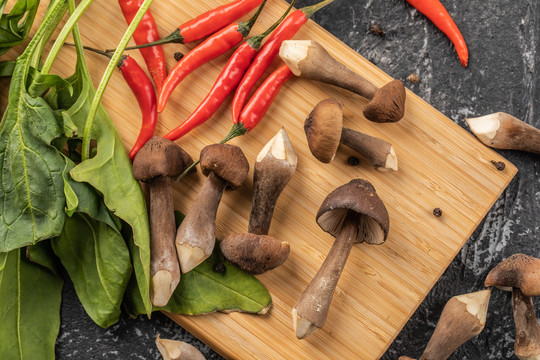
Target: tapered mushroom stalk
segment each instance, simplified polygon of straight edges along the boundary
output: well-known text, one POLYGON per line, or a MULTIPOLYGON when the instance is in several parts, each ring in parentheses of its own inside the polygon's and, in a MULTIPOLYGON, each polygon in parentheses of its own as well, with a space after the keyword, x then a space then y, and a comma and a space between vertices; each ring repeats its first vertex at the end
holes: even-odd
POLYGON ((372 244, 381 244, 386 241, 389 228, 389 218, 386 208, 373 187, 367 180, 355 179, 331 192, 324 201, 317 214, 317 222, 322 229, 337 238, 321 267, 292 310, 294 331, 299 339, 303 339, 324 325, 336 286, 352 247, 354 243, 365 242, 372 244))
POLYGON ((512 291, 512 298, 514 314, 514 319, 516 331, 516 338, 514 346, 514 353, 519 359, 526 360, 540 360, 540 326, 537 319, 531 297, 540 295, 540 260, 531 256, 520 254, 514 254, 503 261, 491 270, 486 279, 485 286, 494 286, 502 290, 508 291, 512 291))
POLYGON ((499 149, 505 149, 526 151, 531 153, 540 154, 540 130, 529 125, 513 116, 502 112, 499 112, 476 118, 468 118, 466 120, 471 130, 478 138, 481 142, 488 146, 499 149))
POLYGON ((191 158, 182 148, 171 141, 160 137, 152 137, 137 154, 133 163, 133 174, 135 178, 148 184, 150 202, 149 211, 151 239, 150 245, 151 249, 151 265, 150 272, 152 279, 151 299, 154 306, 165 306, 180 281, 181 274, 174 244, 176 231, 173 200, 170 178, 178 176, 194 162, 191 158))
POLYGON ((459 347, 467 341, 478 335, 484 328, 486 321, 487 311, 491 292, 489 289, 453 297, 446 303, 434 332, 423 353, 419 360, 445 360, 459 347))
POLYGON ((342 103, 339 99, 331 98, 322 101, 318 103, 306 119, 304 124, 304 128, 311 153, 320 161, 324 163, 330 163, 334 158, 340 143, 351 148, 363 157, 367 159, 374 168, 380 171, 398 171, 397 157, 393 146, 387 141, 353 130, 343 127, 343 116, 342 103))
POLYGON ((164 360, 205 360, 204 356, 198 349, 191 345, 182 341, 165 339, 161 339, 159 335, 156 339, 156 345, 162 356, 164 360))
POLYGON ((186 273, 194 268, 211 255, 215 244, 215 227, 217 211, 222 195, 226 187, 234 189, 242 185, 247 175, 249 168, 247 160, 239 147, 227 144, 216 144, 205 147, 201 152, 200 161, 202 172, 207 178, 178 230, 176 238, 176 246, 182 272, 186 273))
POLYGON ((268 235, 275 206, 281 193, 294 174, 297 164, 297 158, 289 138, 285 130, 281 129, 263 148, 257 157, 254 169, 253 192, 253 197, 248 230, 249 234, 232 234, 223 239, 220 243, 220 249, 227 260, 235 264, 249 274, 261 274, 280 265, 287 259, 290 249, 288 242, 278 240, 268 235))
POLYGON ((362 96, 370 101, 363 110, 363 114, 369 120, 380 123, 389 122, 397 122, 404 116, 406 95, 405 88, 402 82, 398 80, 394 80, 379 88, 335 59, 317 42, 313 40, 290 40, 282 42, 279 55, 295 75, 323 82, 346 89, 362 96))

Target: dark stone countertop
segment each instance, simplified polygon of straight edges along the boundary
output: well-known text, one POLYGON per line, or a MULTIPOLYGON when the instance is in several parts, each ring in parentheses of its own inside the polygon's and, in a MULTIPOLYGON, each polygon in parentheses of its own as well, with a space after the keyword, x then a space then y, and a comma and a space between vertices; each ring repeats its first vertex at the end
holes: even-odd
MULTIPOLYGON (((540 127, 540 81, 538 74, 540 63, 540 2, 536 0, 515 1, 505 0, 442 0, 444 5, 455 20, 468 44, 470 59, 468 68, 461 67, 452 43, 428 20, 403 0, 376 1, 372 0, 339 0, 315 16, 314 20, 394 78, 403 80, 408 88, 467 130, 465 118, 479 116, 499 111, 507 112, 536 127, 540 127), (369 34, 368 27, 379 22, 386 32, 386 37, 369 34), (410 73, 419 73, 420 80, 416 85, 406 79, 410 73)), ((520 169, 517 175, 387 351, 382 359, 397 359, 400 355, 419 356, 430 338, 445 303, 452 296, 482 289, 485 277, 492 267, 513 253, 521 252, 540 257, 540 246, 538 242, 540 202, 540 163, 534 155, 511 151, 499 152, 520 169)), ((218 355, 163 315, 156 312, 150 321, 142 316, 135 320, 123 316, 119 323, 105 330, 98 327, 89 319, 78 301, 71 285, 66 284, 62 309, 62 326, 56 349, 57 359, 161 359, 153 341, 159 332, 162 337, 188 341, 198 348, 210 359, 221 359, 218 355)), ((450 359, 513 359, 514 328, 510 294, 493 290, 485 329, 479 336, 465 344, 452 355, 450 359)), ((316 2, 301 0, 296 5, 302 7, 316 2)))

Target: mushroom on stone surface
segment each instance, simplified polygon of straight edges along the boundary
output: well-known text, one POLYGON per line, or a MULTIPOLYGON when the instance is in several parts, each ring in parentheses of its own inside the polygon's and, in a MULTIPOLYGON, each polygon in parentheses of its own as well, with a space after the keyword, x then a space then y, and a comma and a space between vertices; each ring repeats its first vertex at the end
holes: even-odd
POLYGON ((221 198, 225 188, 235 189, 242 185, 249 170, 249 164, 241 149, 237 146, 226 144, 216 144, 207 146, 201 151, 200 158, 201 170, 207 178, 204 183, 182 223, 178 229, 176 239, 176 246, 182 272, 186 273, 194 268, 211 255, 215 244, 215 227, 217 211, 221 198))
POLYGON ((158 335, 155 341, 156 345, 164 360, 205 360, 204 356, 198 349, 191 345, 187 343, 181 341, 175 340, 163 339, 158 335))
POLYGON ((393 146, 387 141, 356 131, 343 127, 343 118, 342 103, 339 99, 329 98, 319 102, 305 120, 304 128, 311 153, 320 161, 324 163, 330 163, 334 158, 340 143, 349 147, 368 160, 374 168, 380 171, 397 171, 398 168, 397 159, 393 146))
POLYGON ((316 221, 322 229, 335 237, 335 241, 321 267, 301 296, 292 310, 294 331, 299 339, 303 339, 324 325, 332 298, 338 281, 354 243, 366 242, 370 244, 381 244, 385 242, 389 231, 389 218, 387 210, 384 204, 377 194, 373 185, 366 180, 360 179, 355 179, 331 192, 323 202, 316 216, 316 221))
POLYGON ((540 259, 524 254, 514 254, 501 262, 490 271, 485 281, 485 286, 494 286, 505 291, 512 291, 512 298, 516 336, 514 347, 514 353, 518 358, 523 360, 540 359, 540 326, 537 319, 531 297, 540 295, 540 259))
POLYGON ((193 160, 180 146, 169 140, 155 136, 150 139, 139 151, 133 161, 133 174, 135 178, 148 184, 150 202, 149 209, 151 240, 151 270, 152 282, 151 299, 154 306, 165 306, 180 280, 181 276, 174 243, 176 231, 173 199, 171 187, 171 177, 176 177, 192 164, 193 160))
POLYGON ((402 82, 398 80, 394 80, 379 88, 332 57, 319 43, 313 40, 287 40, 282 43, 279 54, 282 59, 296 76, 300 76, 337 86, 361 95, 370 101, 363 110, 363 114, 368 120, 376 122, 397 122, 404 116, 406 95, 405 88, 402 82))
MULTIPOLYGON (((445 360, 459 347, 467 341, 478 335, 483 329, 485 325, 491 291, 489 289, 452 297, 446 304, 442 312, 436 327, 420 359, 421 360, 445 360)), ((407 357, 400 357, 401 360, 412 359, 407 357)))
POLYGON ((297 157, 285 129, 281 129, 263 148, 257 157, 254 169, 253 192, 252 206, 247 234, 230 234, 220 242, 220 249, 227 260, 235 264, 249 274, 261 274, 282 264, 288 257, 290 250, 289 244, 285 241, 280 241, 267 235, 269 230, 275 206, 281 193, 294 174, 297 164, 297 157))

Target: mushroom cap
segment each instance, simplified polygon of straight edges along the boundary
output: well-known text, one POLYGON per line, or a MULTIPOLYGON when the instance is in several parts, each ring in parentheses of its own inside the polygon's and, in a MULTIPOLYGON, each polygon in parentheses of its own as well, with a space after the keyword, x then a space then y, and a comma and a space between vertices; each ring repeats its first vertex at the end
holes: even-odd
POLYGON ((305 120, 304 127, 310 151, 318 160, 324 163, 330 163, 334 158, 340 143, 343 123, 342 103, 339 99, 329 98, 319 102, 305 120))
POLYGON ((220 249, 227 260, 236 265, 248 274, 256 275, 261 274, 282 264, 287 258, 290 251, 290 247, 288 243, 266 235, 260 235, 248 233, 243 233, 239 234, 233 234, 229 235, 219 242, 220 249))
POLYGON ((354 179, 348 183, 339 187, 330 193, 323 202, 316 216, 317 223, 325 231, 336 237, 338 234, 348 211, 353 211, 361 215, 358 225, 357 238, 354 242, 361 242, 365 241, 370 244, 380 244, 385 242, 389 231, 389 216, 386 208, 384 204, 377 194, 375 189, 371 183, 363 179, 354 179))
POLYGON ((237 146, 228 144, 213 144, 202 149, 200 156, 200 161, 201 169, 204 175, 207 176, 212 172, 217 176, 226 181, 229 188, 234 189, 242 185, 246 178, 249 170, 249 164, 241 149, 237 146))
POLYGON ((158 136, 154 136, 141 148, 135 157, 133 163, 133 174, 136 179, 143 181, 151 179, 158 176, 174 177, 178 176, 194 162, 188 153, 175 143, 167 139, 158 136))
POLYGON ((404 116, 406 95, 404 84, 399 80, 393 80, 376 91, 371 101, 364 107, 363 114, 368 120, 381 123, 392 122, 397 122, 404 116))
POLYGON ((485 282, 485 287, 494 286, 505 291, 510 291, 514 288, 519 288, 524 295, 529 296, 540 296, 540 259, 527 255, 518 253, 511 256, 501 262, 492 269, 487 276, 485 282))

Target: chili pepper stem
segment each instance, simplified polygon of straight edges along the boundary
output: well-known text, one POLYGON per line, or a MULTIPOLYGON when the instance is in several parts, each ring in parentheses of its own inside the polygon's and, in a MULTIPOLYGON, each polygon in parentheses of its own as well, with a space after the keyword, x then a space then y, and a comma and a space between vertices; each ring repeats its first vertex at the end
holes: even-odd
MULTIPOLYGON (((86 50, 91 51, 96 53, 107 57, 110 58, 112 57, 112 54, 106 52, 106 51, 98 49, 88 46, 81 46, 86 50)), ((65 42, 64 45, 73 46, 75 46, 75 43, 65 42)))
POLYGON ((304 14, 305 14, 307 18, 309 18, 316 12, 327 5, 335 1, 336 0, 327 0, 318 3, 314 5, 305 7, 301 9, 304 14))
MULTIPOLYGON (((135 46, 127 47, 126 46, 125 50, 132 50, 144 48, 151 47, 164 44, 175 43, 183 44, 183 38, 181 34, 179 29, 175 29, 171 34, 159 40, 158 40, 148 43, 135 46)), ((107 53, 111 53, 117 50, 115 49, 106 49, 105 52, 107 53)))
MULTIPOLYGON (((242 123, 238 123, 233 125, 233 126, 229 132, 219 143, 219 144, 223 144, 231 140, 236 137, 241 136, 245 134, 249 131, 242 123)), ((179 181, 185 176, 194 168, 200 163, 200 159, 196 161, 191 165, 174 180, 177 182, 179 181)))

